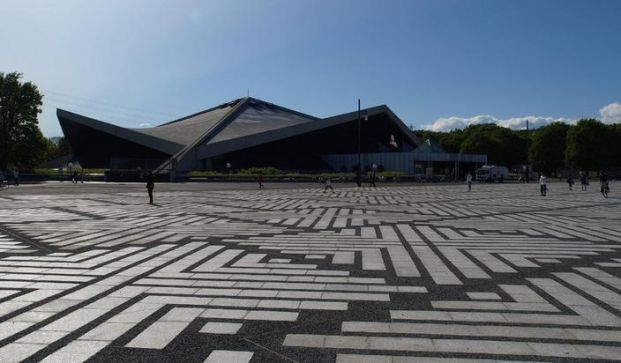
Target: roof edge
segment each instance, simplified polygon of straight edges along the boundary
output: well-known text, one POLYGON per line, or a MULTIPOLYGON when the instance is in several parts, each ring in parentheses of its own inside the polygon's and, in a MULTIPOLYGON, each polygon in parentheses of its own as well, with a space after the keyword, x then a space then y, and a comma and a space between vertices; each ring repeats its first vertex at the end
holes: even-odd
POLYGON ((173 154, 183 146, 173 142, 136 131, 130 128, 126 128, 85 116, 69 111, 57 108, 56 114, 64 134, 64 127, 62 119, 66 119, 83 125, 114 136, 132 142, 169 154, 173 154))

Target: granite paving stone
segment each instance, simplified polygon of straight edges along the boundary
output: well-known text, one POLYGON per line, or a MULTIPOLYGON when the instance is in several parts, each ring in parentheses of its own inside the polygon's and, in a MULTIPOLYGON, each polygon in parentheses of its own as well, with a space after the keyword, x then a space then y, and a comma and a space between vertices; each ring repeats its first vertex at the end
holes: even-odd
POLYGON ((157 183, 155 207, 148 204, 142 183, 47 183, 11 187, 0 194, 0 362, 106 362, 110 361, 213 362, 339 362, 424 363, 621 361, 621 200, 613 194, 606 200, 596 190, 578 191, 552 185, 548 197, 540 197, 537 185, 511 183, 475 184, 469 193, 463 184, 417 184, 379 183, 376 189, 334 182, 335 193, 325 193, 318 183, 267 183, 265 188, 236 183, 157 183))

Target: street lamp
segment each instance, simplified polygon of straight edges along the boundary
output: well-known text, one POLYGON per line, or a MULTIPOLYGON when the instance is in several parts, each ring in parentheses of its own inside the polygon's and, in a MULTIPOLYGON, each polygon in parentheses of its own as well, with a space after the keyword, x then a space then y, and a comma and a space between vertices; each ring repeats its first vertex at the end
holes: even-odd
POLYGON ((529 121, 527 118, 526 123, 526 143, 527 147, 526 162, 526 183, 529 183, 530 175, 530 167, 529 152, 530 144, 529 125, 529 121))
MULTIPOLYGON (((358 123, 358 128, 357 132, 358 136, 357 138, 358 148, 358 166, 357 171, 356 182, 358 187, 361 187, 361 176, 362 172, 361 167, 361 116, 360 99, 358 99, 358 115, 357 119, 358 123)), ((365 112, 364 118, 366 122, 368 119, 368 114, 365 110, 365 112)))
POLYGON ((360 187, 361 185, 361 179, 360 181, 361 175, 361 130, 360 109, 360 99, 358 99, 358 107, 357 122, 358 126, 357 135, 358 157, 358 165, 356 179, 357 186, 360 187))

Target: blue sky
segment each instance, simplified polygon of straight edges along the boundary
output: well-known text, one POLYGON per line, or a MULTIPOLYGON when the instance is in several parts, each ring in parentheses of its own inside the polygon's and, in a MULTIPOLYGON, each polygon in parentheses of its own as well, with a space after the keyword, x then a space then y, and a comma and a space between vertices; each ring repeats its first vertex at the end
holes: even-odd
POLYGON ((522 127, 526 117, 540 125, 558 119, 570 122, 582 117, 602 117, 608 122, 621 122, 621 1, 521 0, 442 0, 416 1, 318 0, 172 1, 154 0, 56 1, 4 0, 2 6, 0 72, 19 71, 39 85, 45 96, 40 125, 46 136, 62 135, 54 111, 58 107, 131 128, 158 124, 246 95, 248 88, 251 96, 321 117, 354 110, 359 97, 364 107, 386 103, 408 125, 441 129, 460 127, 471 123, 494 122, 511 127, 522 127))

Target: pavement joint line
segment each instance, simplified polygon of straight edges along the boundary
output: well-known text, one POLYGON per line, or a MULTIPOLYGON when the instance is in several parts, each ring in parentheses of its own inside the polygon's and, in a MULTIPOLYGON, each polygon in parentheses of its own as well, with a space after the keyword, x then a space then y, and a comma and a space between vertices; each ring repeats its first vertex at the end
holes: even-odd
POLYGON ((284 355, 264 346, 245 337, 246 338, 242 338, 242 340, 246 341, 260 348, 278 356, 288 361, 296 363, 300 362, 284 355))
POLYGON ((2 232, 22 242, 30 245, 35 247, 40 250, 50 253, 54 251, 46 246, 35 242, 19 233, 14 232, 1 224, 0 225, 0 232, 2 232))

